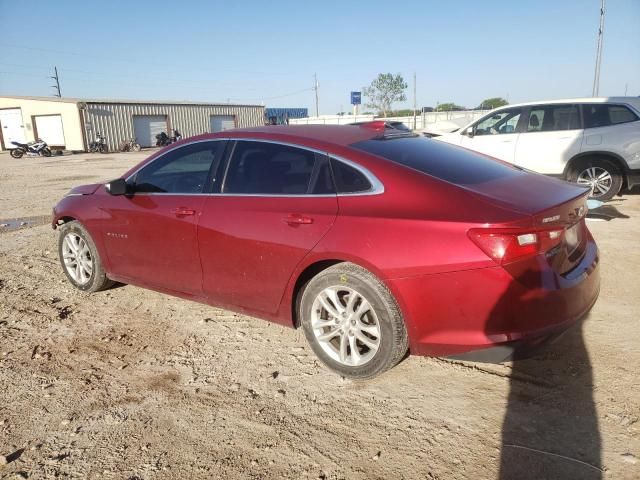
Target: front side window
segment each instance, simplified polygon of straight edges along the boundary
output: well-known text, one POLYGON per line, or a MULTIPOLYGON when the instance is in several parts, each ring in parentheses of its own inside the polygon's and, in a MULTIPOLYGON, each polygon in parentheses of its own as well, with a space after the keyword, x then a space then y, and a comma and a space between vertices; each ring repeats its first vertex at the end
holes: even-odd
POLYGON ((521 109, 512 109, 510 110, 500 111, 482 120, 475 125, 474 135, 490 135, 516 133, 516 129, 521 113, 521 109))
POLYGON ((187 194, 201 193, 205 191, 209 177, 209 172, 216 170, 222 156, 226 142, 222 141, 208 141, 195 143, 181 147, 167 153, 143 168, 134 176, 135 192, 187 194))
POLYGON ((630 122, 638 120, 638 117, 627 107, 620 105, 594 104, 583 104, 583 109, 585 128, 595 128, 630 122))
POLYGON ((255 141, 238 141, 235 148, 227 170, 223 192, 237 194, 296 195, 317 193, 316 185, 312 183, 312 176, 315 182, 326 182, 326 174, 313 175, 316 165, 316 154, 310 151, 290 146, 274 143, 255 141))
POLYGON ((579 110, 577 105, 543 105, 530 108, 526 131, 528 132, 551 131, 571 130, 580 128, 579 110))

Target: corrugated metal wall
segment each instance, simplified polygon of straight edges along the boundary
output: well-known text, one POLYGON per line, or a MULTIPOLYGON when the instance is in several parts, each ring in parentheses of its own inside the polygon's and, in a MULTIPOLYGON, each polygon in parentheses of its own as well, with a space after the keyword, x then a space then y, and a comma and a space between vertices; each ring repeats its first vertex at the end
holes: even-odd
POLYGON ((240 128, 264 125, 264 106, 214 105, 165 104, 123 103, 87 103, 83 113, 87 141, 91 142, 98 131, 106 137, 110 151, 116 151, 121 142, 127 141, 134 137, 133 122, 133 115, 166 115, 168 119, 169 136, 173 129, 178 129, 184 138, 210 132, 210 116, 215 115, 233 115, 236 119, 236 127, 240 128))

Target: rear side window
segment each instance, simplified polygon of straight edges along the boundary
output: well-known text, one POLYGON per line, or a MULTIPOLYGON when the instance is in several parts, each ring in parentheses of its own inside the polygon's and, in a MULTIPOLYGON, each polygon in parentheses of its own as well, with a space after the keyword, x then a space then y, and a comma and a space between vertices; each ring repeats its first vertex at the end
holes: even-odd
POLYGON ((372 187, 370 182, 363 173, 353 167, 348 165, 341 161, 332 158, 331 164, 337 192, 340 193, 356 193, 365 192, 371 189, 372 187))
POLYGON ((594 128, 630 122, 638 120, 638 116, 628 108, 621 105, 595 104, 583 104, 583 109, 585 128, 594 128))
MULTIPOLYGON (((310 185, 316 162, 316 154, 310 151, 280 144, 256 141, 238 141, 229 164, 223 189, 223 193, 247 194, 298 195, 310 193, 316 185, 310 185)), ((315 175, 316 184, 319 180, 320 175, 315 175)), ((326 179, 326 174, 321 180, 326 179)))
POLYGON ((520 171, 514 167, 462 148, 453 146, 434 140, 417 137, 403 138, 372 139, 352 144, 351 147, 385 158, 394 162, 454 184, 467 185, 478 184, 519 175, 520 171))
POLYGON ((578 105, 542 105, 530 108, 526 131, 528 132, 545 131, 553 131, 572 130, 580 128, 580 119, 578 105))

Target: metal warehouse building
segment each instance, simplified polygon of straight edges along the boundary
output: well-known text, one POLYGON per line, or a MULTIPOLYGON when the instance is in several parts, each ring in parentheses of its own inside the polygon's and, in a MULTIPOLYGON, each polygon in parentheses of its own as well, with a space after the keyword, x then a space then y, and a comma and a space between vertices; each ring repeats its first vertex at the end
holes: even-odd
POLYGON ((264 124, 264 106, 253 105, 217 104, 188 102, 161 102, 126 100, 109 100, 39 97, 12 97, 0 97, 0 149, 7 150, 13 141, 26 142, 41 138, 52 147, 75 151, 85 151, 98 132, 106 137, 110 152, 116 150, 121 142, 134 138, 144 147, 155 146, 155 136, 163 131, 171 135, 175 128, 185 137, 211 132, 217 132, 232 128, 259 126, 264 124))

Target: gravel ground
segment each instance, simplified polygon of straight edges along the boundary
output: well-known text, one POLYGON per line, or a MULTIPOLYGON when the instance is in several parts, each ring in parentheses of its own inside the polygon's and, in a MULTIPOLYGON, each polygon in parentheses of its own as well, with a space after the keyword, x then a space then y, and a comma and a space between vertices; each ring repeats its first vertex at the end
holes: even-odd
POLYGON ((114 178, 149 153, 77 155, 45 159, 15 159, 0 154, 0 222, 9 225, 0 229, 0 478, 101 478, 110 479, 215 478, 409 479, 640 478, 640 323, 640 248, 640 195, 619 196, 603 210, 605 218, 588 221, 602 251, 602 288, 600 298, 587 319, 534 359, 503 365, 472 364, 444 359, 411 357, 373 382, 350 382, 331 373, 317 363, 301 332, 256 319, 129 286, 89 295, 74 290, 65 279, 56 256, 56 233, 43 222, 55 202, 73 185, 114 178))

